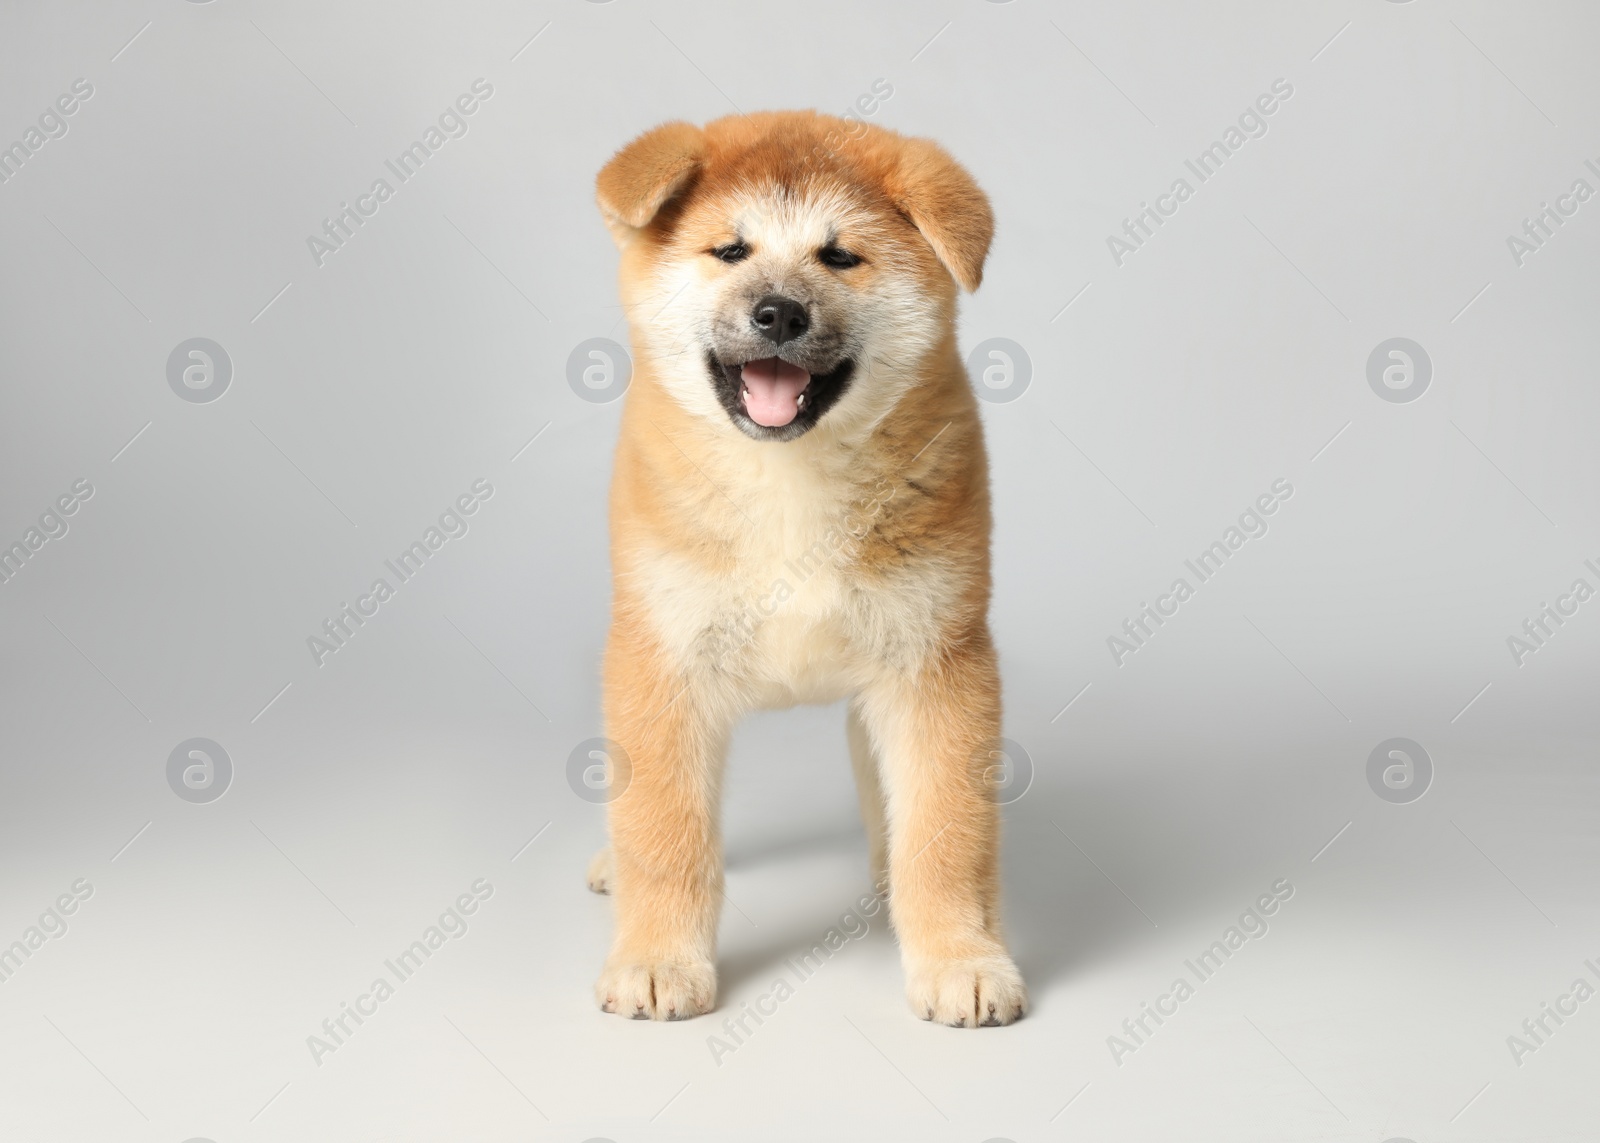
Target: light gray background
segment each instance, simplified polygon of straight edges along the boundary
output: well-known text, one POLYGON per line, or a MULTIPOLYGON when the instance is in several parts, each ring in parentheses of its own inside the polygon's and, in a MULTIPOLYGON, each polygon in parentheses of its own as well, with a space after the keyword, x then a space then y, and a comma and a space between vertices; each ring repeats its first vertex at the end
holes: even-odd
POLYGON ((1594 455, 1598 200, 1518 266, 1505 239, 1600 160, 1593 4, 1460 2, 751 4, 10 3, 0 7, 0 140, 9 144, 81 76, 95 93, 0 191, 0 541, 13 542, 80 477, 96 492, 0 593, 4 798, 0 806, 0 943, 16 940, 78 878, 95 892, 0 989, 0 1137, 15 1141, 777 1139, 1581 1140, 1594 1138, 1600 997, 1517 1063, 1506 1040, 1596 963, 1598 600, 1518 667, 1505 640, 1600 558, 1594 455), (983 290, 963 304, 962 346, 1008 337, 1026 349, 1034 379, 1019 400, 984 405, 995 479, 996 626, 1006 686, 1006 733, 1032 758, 1033 786, 1006 808, 1007 919, 1035 1012, 1013 1029, 959 1032, 914 1020, 880 916, 720 1064, 706 1043, 868 888, 838 708, 762 716, 740 731, 730 764, 721 1013, 669 1026, 603 1017, 590 994, 609 936, 609 905, 582 884, 604 815, 567 786, 568 751, 598 732, 598 660, 607 618, 606 489, 619 406, 580 401, 566 381, 567 354, 587 337, 625 338, 591 179, 614 149, 656 121, 790 106, 842 111, 881 78, 894 88, 872 121, 942 140, 987 187, 1000 223, 983 290), (1117 667, 1105 640, 1279 477, 1294 497, 1144 648, 1117 667), (320 668, 304 642, 479 477, 496 491, 454 540, 320 668), (456 138, 319 269, 305 241, 480 76, 495 90, 456 138), (1119 268, 1105 243, 1280 76, 1295 92, 1253 140, 1119 268), (495 891, 454 939, 319 1066, 305 1041, 479 877, 495 891), (1137 1051, 1116 1061, 1106 1042, 1279 877, 1297 889, 1275 918, 1137 1051), (1368 752, 1397 735, 1422 743, 1437 769, 1421 800, 1391 805, 1366 783, 1368 752), (224 745, 236 771, 221 800, 192 805, 167 787, 167 754, 196 735, 224 745), (180 401, 165 378, 168 353, 192 336, 224 345, 235 375, 219 401, 180 401), (1423 345, 1434 379, 1416 402, 1381 401, 1365 379, 1368 353, 1391 336, 1423 345))

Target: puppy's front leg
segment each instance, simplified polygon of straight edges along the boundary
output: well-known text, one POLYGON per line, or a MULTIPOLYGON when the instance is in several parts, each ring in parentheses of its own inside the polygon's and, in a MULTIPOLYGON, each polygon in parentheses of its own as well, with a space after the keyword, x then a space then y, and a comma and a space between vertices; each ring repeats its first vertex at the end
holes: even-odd
POLYGON ((627 757, 627 786, 608 806, 612 867, 610 879, 616 926, 612 949, 596 985, 596 998, 604 1011, 641 1019, 682 1019, 710 1011, 716 1002, 715 945, 723 882, 718 806, 726 728, 708 725, 709 712, 718 708, 663 667, 660 658, 613 634, 606 660, 606 716, 608 735, 627 757))
POLYGON ((999 687, 994 654, 986 632, 979 632, 921 671, 888 679, 863 693, 862 716, 880 752, 889 821, 890 908, 901 946, 909 1004, 920 1017, 956 1026, 1007 1024, 1021 1017, 1028 1007, 1025 987, 999 933, 998 812, 987 773, 999 732, 999 687))

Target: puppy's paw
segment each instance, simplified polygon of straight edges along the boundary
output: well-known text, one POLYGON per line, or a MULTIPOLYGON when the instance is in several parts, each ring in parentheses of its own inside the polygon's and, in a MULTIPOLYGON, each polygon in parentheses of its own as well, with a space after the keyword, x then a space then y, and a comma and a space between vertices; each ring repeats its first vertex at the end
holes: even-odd
POLYGON ((908 969, 907 996, 913 1011, 923 1019, 958 1027, 1005 1025, 1020 1019, 1027 1012, 1028 1002, 1025 985, 1013 962, 1003 952, 989 955, 928 962, 908 969))
POLYGON ((603 1011, 638 1019, 673 1020, 690 1018, 711 1011, 715 1004, 716 975, 714 966, 708 962, 659 961, 608 963, 596 984, 596 998, 603 1011))
POLYGON ((595 893, 608 894, 612 873, 611 850, 607 847, 599 850, 590 861, 587 872, 587 880, 588 888, 595 893))

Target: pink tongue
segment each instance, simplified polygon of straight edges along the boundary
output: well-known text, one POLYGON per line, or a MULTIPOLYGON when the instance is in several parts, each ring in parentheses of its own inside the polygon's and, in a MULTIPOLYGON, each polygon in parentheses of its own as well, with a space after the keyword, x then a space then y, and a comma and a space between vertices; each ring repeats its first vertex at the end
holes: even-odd
POLYGON ((746 412, 756 423, 768 427, 780 427, 793 421, 799 412, 798 399, 810 380, 810 374, 797 366, 775 357, 747 362, 741 369, 741 378, 746 390, 744 402, 746 412))

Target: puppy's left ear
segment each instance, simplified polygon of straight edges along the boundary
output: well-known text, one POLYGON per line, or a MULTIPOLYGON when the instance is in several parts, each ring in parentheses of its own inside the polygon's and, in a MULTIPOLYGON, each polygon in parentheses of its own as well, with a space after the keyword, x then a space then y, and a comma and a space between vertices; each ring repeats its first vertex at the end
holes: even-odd
POLYGON ((937 144, 925 139, 909 138, 902 140, 898 164, 888 189, 891 198, 917 227, 956 282, 969 291, 975 291, 981 283, 983 267, 993 235, 994 221, 989 201, 968 172, 937 144))
POLYGON ((699 171, 704 151, 704 136, 700 128, 688 123, 675 121, 656 127, 627 144, 606 164, 597 177, 597 202, 608 225, 621 238, 630 229, 644 228, 671 198, 687 188, 699 171))

